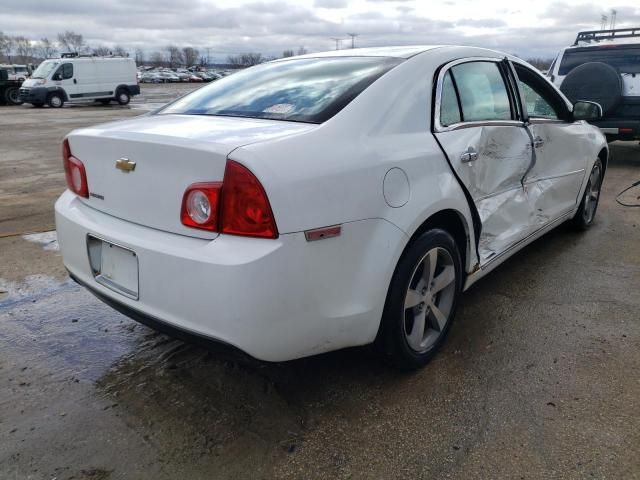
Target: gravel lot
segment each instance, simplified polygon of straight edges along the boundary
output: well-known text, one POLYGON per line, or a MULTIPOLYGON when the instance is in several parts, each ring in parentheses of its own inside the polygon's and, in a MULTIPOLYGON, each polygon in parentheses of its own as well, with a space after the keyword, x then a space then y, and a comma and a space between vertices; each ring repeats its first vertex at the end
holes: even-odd
MULTIPOLYGON (((196 87, 184 85, 143 86, 143 94, 128 107, 84 105, 55 110, 0 106, 0 452, 0 479, 37 479, 374 478, 441 479, 518 478, 640 478, 640 209, 624 208, 613 201, 619 191, 640 178, 640 146, 636 143, 615 143, 595 226, 584 234, 559 227, 518 254, 466 293, 446 346, 426 369, 405 375, 385 367, 364 347, 281 364, 262 364, 236 360, 170 339, 118 314, 66 279, 53 234, 53 201, 65 189, 59 149, 62 137, 73 128, 139 115, 196 87)), ((640 195, 639 187, 625 197, 630 201, 640 195)))

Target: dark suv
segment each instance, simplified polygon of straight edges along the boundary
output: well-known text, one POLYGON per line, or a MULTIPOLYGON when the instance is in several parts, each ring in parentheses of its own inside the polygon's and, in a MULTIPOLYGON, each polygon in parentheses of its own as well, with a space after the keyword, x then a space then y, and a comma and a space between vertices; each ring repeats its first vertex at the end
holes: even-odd
POLYGON ((602 129, 609 141, 640 139, 640 27, 637 28, 580 32, 573 45, 562 50, 552 64, 548 73, 550 78, 572 102, 579 100, 589 100, 601 103, 603 110, 603 117, 596 121, 590 122, 602 129))

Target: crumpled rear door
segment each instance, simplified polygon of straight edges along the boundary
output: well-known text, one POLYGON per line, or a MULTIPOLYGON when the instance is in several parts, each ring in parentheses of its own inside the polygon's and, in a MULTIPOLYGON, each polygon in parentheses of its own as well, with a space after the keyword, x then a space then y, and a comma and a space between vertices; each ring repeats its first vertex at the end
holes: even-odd
POLYGON ((479 245, 480 260, 483 265, 492 258, 528 235, 530 230, 530 206, 521 182, 531 164, 532 155, 530 138, 524 126, 500 126, 486 125, 443 132, 435 134, 456 173, 474 201, 482 223, 479 245))

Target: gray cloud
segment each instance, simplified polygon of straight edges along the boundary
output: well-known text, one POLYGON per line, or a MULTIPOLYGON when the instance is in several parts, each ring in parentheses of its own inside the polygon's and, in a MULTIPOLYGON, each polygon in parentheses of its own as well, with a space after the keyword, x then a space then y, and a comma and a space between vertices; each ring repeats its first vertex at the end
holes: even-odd
POLYGON ((318 8, 335 9, 346 8, 348 4, 347 0, 315 0, 314 6, 318 8))
MULTIPOLYGON (((301 5, 293 0, 267 0, 231 6, 209 0, 192 0, 187 4, 170 0, 57 0, 51 3, 40 0, 0 0, 1 29, 12 35, 24 34, 36 39, 45 36, 53 39, 59 31, 73 30, 83 34, 91 45, 122 45, 129 49, 142 48, 148 52, 163 49, 167 44, 192 45, 200 49, 209 48, 213 57, 224 60, 227 55, 247 51, 259 51, 266 55, 279 55, 285 49, 304 46, 312 52, 335 48, 331 37, 347 37, 347 32, 357 32, 356 45, 361 46, 428 44, 464 44, 487 47, 525 56, 553 56, 559 48, 571 44, 578 30, 595 28, 599 22, 601 7, 593 3, 569 6, 558 1, 541 10, 538 18, 532 18, 529 28, 509 28, 507 14, 496 12, 490 19, 470 18, 464 15, 442 19, 423 17, 410 3, 394 0, 392 14, 379 8, 380 0, 370 0, 370 10, 355 15, 346 11, 340 21, 330 21, 321 17, 319 11, 301 5)), ((640 24, 640 7, 623 5, 618 8, 618 25, 640 24)), ((315 6, 323 9, 348 7, 347 0, 315 0, 315 6)))

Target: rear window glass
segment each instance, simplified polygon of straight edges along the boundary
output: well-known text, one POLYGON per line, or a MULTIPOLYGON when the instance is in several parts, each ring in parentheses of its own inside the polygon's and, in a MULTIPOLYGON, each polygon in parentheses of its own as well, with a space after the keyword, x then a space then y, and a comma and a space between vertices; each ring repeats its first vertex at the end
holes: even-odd
POLYGON ((588 62, 600 62, 608 64, 615 68, 622 73, 640 73, 640 45, 636 46, 616 46, 592 48, 582 48, 566 50, 563 56, 559 69, 559 75, 565 75, 578 66, 588 62))
POLYGON ((493 62, 471 62, 454 66, 451 70, 459 93, 462 110, 463 121, 508 120, 512 118, 509 98, 504 80, 497 64, 493 62))
POLYGON ((298 59, 264 64, 232 74, 180 99, 161 110, 159 114, 191 114, 259 118, 316 123, 322 123, 337 113, 379 77, 400 63, 403 59, 380 57, 335 57, 298 59))

